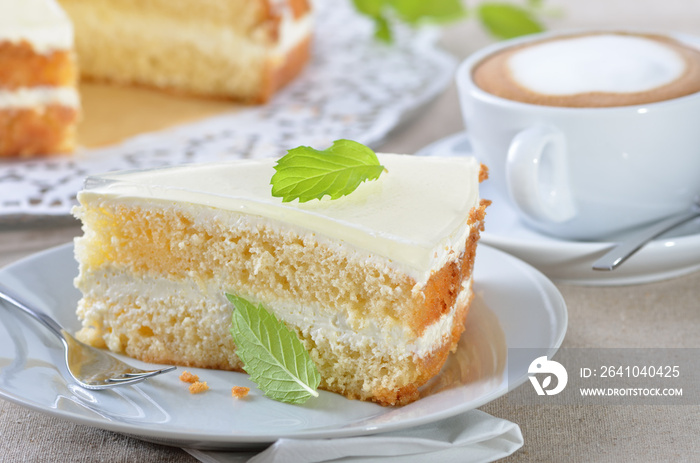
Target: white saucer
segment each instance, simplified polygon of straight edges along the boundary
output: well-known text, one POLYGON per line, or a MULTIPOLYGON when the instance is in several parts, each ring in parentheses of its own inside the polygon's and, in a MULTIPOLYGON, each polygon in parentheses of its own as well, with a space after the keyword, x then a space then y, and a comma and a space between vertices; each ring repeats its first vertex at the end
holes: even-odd
MULTIPOLYGON (((644 283, 667 279, 700 270, 700 219, 693 220, 666 233, 648 244, 613 271, 596 271, 591 268, 593 262, 613 246, 616 239, 606 242, 569 241, 546 236, 528 227, 518 219, 517 214, 507 200, 494 191, 486 181, 481 188, 481 197, 493 200, 493 204, 487 209, 486 230, 482 235, 482 242, 507 252, 529 263, 556 282, 583 285, 620 285, 644 283)), ((473 154, 466 133, 462 132, 445 138, 429 145, 415 154, 424 156, 464 156, 473 154)), ((625 238, 621 235, 617 239, 625 238)))

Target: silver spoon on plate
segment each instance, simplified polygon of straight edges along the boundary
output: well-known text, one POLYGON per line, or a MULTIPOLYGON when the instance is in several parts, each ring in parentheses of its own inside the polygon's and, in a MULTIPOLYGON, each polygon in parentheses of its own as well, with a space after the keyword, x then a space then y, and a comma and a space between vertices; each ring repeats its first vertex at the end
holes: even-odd
POLYGON ((687 211, 673 216, 655 223, 647 227, 643 228, 615 246, 603 256, 594 262, 592 268, 596 270, 609 271, 613 270, 619 266, 632 255, 640 249, 648 242, 663 233, 673 228, 700 216, 700 203, 696 202, 693 207, 687 211))

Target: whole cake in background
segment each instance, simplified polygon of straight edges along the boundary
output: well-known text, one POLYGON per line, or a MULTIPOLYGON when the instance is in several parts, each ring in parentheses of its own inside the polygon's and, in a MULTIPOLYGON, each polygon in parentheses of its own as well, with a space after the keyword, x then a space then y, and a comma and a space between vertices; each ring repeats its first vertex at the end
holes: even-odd
POLYGON ((239 161, 107 174, 89 178, 74 213, 82 222, 84 235, 76 240, 75 251, 81 272, 74 283, 83 294, 76 312, 83 325, 77 336, 85 342, 146 361, 240 371, 242 367, 230 331, 233 308, 224 293, 230 293, 262 305, 298 335, 320 372, 322 389, 386 405, 406 404, 419 398, 419 387, 439 372, 450 352, 455 350, 471 303, 474 259, 488 201, 479 198, 479 184, 487 172, 474 158, 433 158, 380 154, 379 160, 386 169, 377 180, 362 183, 356 191, 338 199, 285 202, 271 195, 270 180, 275 171, 275 160, 239 161))
POLYGON ((0 0, 0 157, 21 157, 68 152, 74 149, 76 128, 80 111, 79 95, 76 87, 78 75, 73 48, 73 31, 69 19, 53 0, 0 0))
POLYGON ((74 23, 76 42, 82 76, 99 80, 156 87, 182 93, 231 99, 253 103, 264 102, 299 73, 309 59, 312 28, 310 5, 307 0, 59 0, 74 23))

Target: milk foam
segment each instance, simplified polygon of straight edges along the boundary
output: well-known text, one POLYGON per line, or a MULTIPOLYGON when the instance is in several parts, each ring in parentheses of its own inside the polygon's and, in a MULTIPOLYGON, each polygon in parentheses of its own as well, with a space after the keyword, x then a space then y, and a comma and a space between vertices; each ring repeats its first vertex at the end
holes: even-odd
POLYGON ((681 76, 685 70, 686 64, 682 57, 673 49, 650 39, 639 37, 603 34, 599 35, 549 41, 515 52, 507 64, 515 81, 522 86, 536 93, 547 95, 568 95, 591 92, 628 93, 647 91, 668 84, 681 76))

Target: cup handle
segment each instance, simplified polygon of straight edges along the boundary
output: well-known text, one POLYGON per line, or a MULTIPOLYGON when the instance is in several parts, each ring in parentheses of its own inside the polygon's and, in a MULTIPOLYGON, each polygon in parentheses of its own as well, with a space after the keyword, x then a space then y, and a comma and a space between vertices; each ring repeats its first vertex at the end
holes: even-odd
POLYGON ((566 142, 564 134, 554 126, 537 125, 526 129, 518 133, 511 142, 508 152, 506 167, 506 182, 511 199, 524 214, 534 221, 548 223, 561 223, 569 220, 576 216, 576 208, 572 197, 568 174, 566 142))

